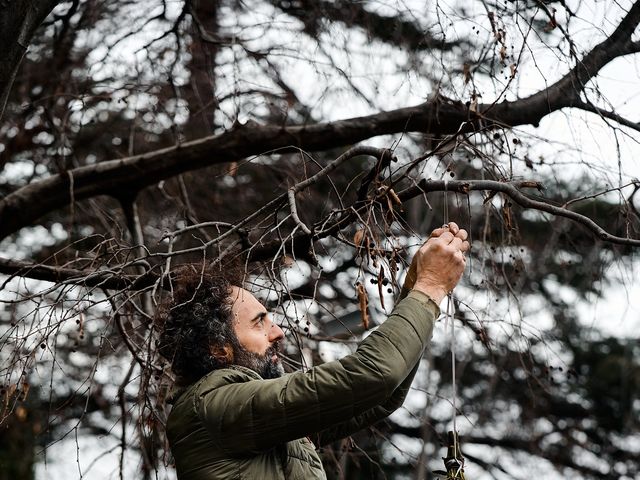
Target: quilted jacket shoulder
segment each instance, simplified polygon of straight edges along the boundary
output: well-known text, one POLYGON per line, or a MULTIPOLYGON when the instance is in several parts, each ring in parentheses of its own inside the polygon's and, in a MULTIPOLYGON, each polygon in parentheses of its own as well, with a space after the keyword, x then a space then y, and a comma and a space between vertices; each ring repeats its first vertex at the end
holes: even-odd
MULTIPOLYGON (((326 478, 322 464, 311 441, 306 438, 297 439, 272 447, 261 452, 229 455, 224 447, 224 439, 216 438, 207 429, 199 417, 198 412, 203 397, 219 388, 229 384, 253 381, 263 381, 254 371, 238 366, 214 371, 184 391, 176 398, 168 421, 167 428, 179 478, 193 480, 228 479, 298 480, 326 478)), ((239 425, 238 429, 246 428, 239 425)))

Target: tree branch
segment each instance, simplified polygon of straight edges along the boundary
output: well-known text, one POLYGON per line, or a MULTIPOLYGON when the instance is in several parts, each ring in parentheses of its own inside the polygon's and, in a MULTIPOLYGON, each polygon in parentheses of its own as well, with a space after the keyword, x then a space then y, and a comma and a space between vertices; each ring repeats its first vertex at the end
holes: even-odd
POLYGON ((640 246, 640 239, 635 239, 615 236, 607 232, 589 218, 576 212, 541 201, 532 199, 523 194, 519 189, 524 187, 542 189, 541 185, 536 182, 518 182, 512 183, 484 180, 462 181, 452 181, 446 182, 442 181, 422 180, 415 186, 410 187, 398 194, 402 201, 415 196, 424 192, 439 191, 450 191, 464 193, 474 190, 483 190, 503 193, 507 195, 522 207, 536 210, 567 218, 584 226, 602 240, 610 243, 633 246, 640 246))
POLYGON ((342 23, 348 27, 359 27, 366 31, 370 36, 384 42, 405 47, 410 51, 422 51, 435 49, 448 52, 457 46, 462 46, 467 42, 461 41, 448 41, 444 38, 436 38, 415 22, 403 19, 400 15, 396 16, 384 16, 366 9, 362 3, 342 0, 332 2, 313 0, 307 0, 295 2, 277 0, 271 2, 286 13, 300 20, 305 26, 305 30, 311 35, 316 37, 323 27, 323 22, 327 20, 342 23))
POLYGON ((312 235, 312 231, 309 228, 299 217, 297 210, 296 202, 295 197, 295 190, 292 188, 288 190, 288 199, 291 213, 292 217, 296 223, 301 229, 304 233, 308 235, 312 235))
MULTIPOLYGON (((500 192, 508 196, 522 207, 536 210, 567 218, 584 226, 602 240, 610 243, 633 246, 640 246, 640 239, 635 239, 615 236, 607 232, 589 218, 573 211, 531 198, 523 194, 520 189, 525 188, 543 188, 539 183, 530 181, 506 182, 487 180, 454 180, 448 181, 423 179, 419 183, 396 194, 403 203, 415 197, 429 192, 444 191, 467 194, 471 191, 483 191, 500 192)), ((22 262, 5 259, 0 259, 0 273, 18 277, 23 277, 54 282, 63 282, 91 287, 98 286, 107 289, 120 289, 139 290, 154 285, 159 275, 150 269, 138 276, 122 275, 110 270, 90 272, 80 270, 22 262)), ((339 218, 322 230, 293 235, 287 242, 280 239, 251 247, 246 253, 251 261, 262 261, 270 259, 278 253, 289 253, 297 257, 305 258, 312 243, 333 234, 350 222, 344 216, 339 218)), ((245 220, 223 234, 225 238, 245 224, 245 220)), ((282 200, 290 194, 286 193, 268 204, 281 204, 275 200, 282 200)), ((291 188, 288 192, 300 191, 299 184, 291 188)), ((178 251, 163 256, 179 255, 185 252, 178 251)), ((218 237, 211 242, 219 243, 222 237, 218 237)), ((354 147, 355 151, 369 147, 354 147)), ((336 161, 347 156, 347 152, 336 161)), ((247 218, 255 218, 254 213, 247 218)), ((207 248, 207 244, 200 248, 207 248)))
POLYGON ((6 6, 0 7, 0 45, 2 45, 2 52, 0 56, 0 119, 2 118, 10 92, 22 59, 27 50, 28 46, 35 31, 60 0, 43 0, 37 1, 17 0, 11 2, 6 6))
POLYGON ((596 114, 603 118, 611 120, 623 126, 625 126, 637 131, 640 131, 640 123, 631 121, 624 117, 618 114, 613 111, 609 111, 601 109, 591 103, 581 101, 574 103, 574 107, 589 112, 596 114))
POLYGON ((36 264, 0 258, 0 273, 13 277, 27 278, 55 283, 63 283, 79 285, 87 287, 99 287, 112 290, 131 289, 141 289, 153 285, 157 276, 148 272, 143 276, 119 275, 111 271, 87 271, 41 264, 36 264))
POLYGON ((503 122, 504 125, 511 126, 522 124, 532 124, 536 126, 543 117, 552 112, 567 107, 571 107, 580 102, 580 93, 584 88, 587 82, 595 76, 603 67, 616 58, 638 52, 638 45, 630 39, 640 20, 640 2, 635 2, 612 34, 586 54, 578 64, 558 81, 547 88, 523 99, 511 102, 505 101, 497 104, 493 107, 484 105, 479 107, 479 111, 490 120, 494 122, 503 122))
POLYGON ((80 200, 100 195, 115 195, 123 191, 136 191, 184 172, 275 151, 289 151, 293 149, 322 150, 355 143, 365 139, 385 134, 413 131, 435 134, 449 134, 458 131, 462 122, 468 121, 468 129, 527 124, 537 125, 542 118, 555 110, 580 104, 579 92, 587 81, 614 58, 637 51, 637 45, 629 39, 640 19, 640 2, 636 2, 611 36, 591 50, 577 66, 555 84, 529 97, 514 101, 480 105, 474 115, 462 103, 445 100, 439 97, 419 105, 341 121, 291 127, 263 126, 250 122, 222 134, 139 155, 69 170, 67 175, 55 175, 18 189, 0 201, 0 239, 15 232, 46 214, 69 204, 71 197, 69 190, 70 175, 74 180, 74 199, 80 200))
MULTIPOLYGON (((584 226, 602 240, 610 243, 634 246, 640 246, 640 239, 635 239, 615 236, 607 232, 589 218, 580 214, 567 209, 529 198, 520 191, 521 188, 542 188, 541 184, 532 181, 504 182, 488 180, 464 180, 440 181, 423 179, 417 184, 402 191, 397 194, 403 203, 415 197, 429 192, 444 191, 467 194, 471 191, 484 191, 501 192, 508 196, 522 207, 541 211, 570 219, 584 226)), ((351 222, 354 211, 349 217, 341 217, 328 227, 315 232, 311 238, 306 234, 295 235, 285 244, 278 239, 259 246, 255 246, 249 251, 249 256, 252 261, 262 261, 270 259, 278 252, 287 253, 303 257, 308 249, 310 241, 316 241, 335 234, 339 230, 351 222)))

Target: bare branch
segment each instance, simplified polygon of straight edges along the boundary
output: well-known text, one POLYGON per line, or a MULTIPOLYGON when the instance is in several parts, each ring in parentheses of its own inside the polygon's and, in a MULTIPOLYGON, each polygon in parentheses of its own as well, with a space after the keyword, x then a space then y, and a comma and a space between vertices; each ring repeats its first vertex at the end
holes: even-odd
POLYGON ((64 283, 80 285, 87 287, 100 287, 112 290, 143 288, 153 284, 156 276, 148 273, 141 277, 115 274, 110 271, 104 271, 98 270, 90 272, 81 270, 45 265, 41 263, 35 264, 20 261, 5 259, 0 259, 0 273, 14 277, 21 277, 57 283, 64 283))
MULTIPOLYGON (((436 98, 420 105, 367 116, 334 122, 292 127, 264 126, 251 122, 222 134, 140 155, 77 168, 69 171, 74 180, 74 197, 78 200, 104 194, 113 195, 123 191, 136 191, 183 172, 275 151, 296 149, 317 150, 340 146, 384 134, 413 131, 443 134, 456 132, 463 121, 469 121, 469 129, 494 125, 511 126, 530 123, 535 125, 550 112, 581 103, 578 94, 584 86, 602 67, 615 58, 636 51, 638 46, 629 39, 640 19, 640 3, 635 3, 610 37, 592 49, 574 69, 550 87, 524 99, 478 106, 478 114, 474 116, 464 104, 436 98)), ((46 214, 68 204, 71 200, 68 175, 55 175, 21 188, 0 200, 0 238, 4 238, 46 214), (48 198, 47 202, 33 201, 37 198, 48 198)))
MULTIPOLYGON (((466 131, 485 130, 495 126, 537 125, 542 118, 554 111, 580 103, 579 94, 590 79, 612 59, 637 51, 637 45, 629 39, 640 20, 640 2, 636 2, 611 36, 596 46, 565 76, 549 87, 524 99, 479 105, 475 114, 461 103, 437 97, 420 105, 340 121, 292 127, 263 126, 251 121, 222 134, 135 156, 77 168, 69 171, 74 180, 74 198, 79 200, 99 195, 115 195, 123 191, 133 192, 184 172, 276 151, 280 152, 301 149, 309 151, 329 149, 385 134, 414 131, 440 135, 458 132, 462 123, 467 122, 466 131)), ((0 200, 0 238, 4 238, 46 214, 68 204, 71 200, 67 175, 55 175, 21 188, 0 200), (48 202, 35 202, 34 198, 47 198, 48 202)))
MULTIPOLYGON (((448 181, 424 179, 414 185, 396 194, 403 203, 417 196, 430 192, 443 191, 467 194, 471 191, 480 191, 501 192, 508 196, 522 207, 549 213, 556 216, 564 217, 583 225, 600 239, 610 243, 633 246, 640 246, 640 239, 635 239, 615 236, 607 232, 589 218, 585 216, 567 209, 529 198, 519 190, 523 188, 534 188, 541 190, 542 186, 539 182, 531 181, 504 182, 488 180, 456 180, 448 181)), ((284 253, 291 253, 295 255, 304 255, 309 245, 308 235, 294 235, 285 245, 279 240, 267 243, 258 247, 253 248, 249 253, 251 260, 259 261, 272 258, 275 253, 285 249, 284 253)), ((332 224, 320 231, 316 231, 312 237, 313 241, 333 235, 339 230, 352 222, 354 213, 338 217, 332 224)), ((384 191, 381 196, 387 195, 384 191)))
POLYGON ((300 2, 276 1, 271 1, 285 12, 297 18, 303 22, 307 31, 312 35, 316 35, 322 27, 321 19, 336 22, 340 22, 350 27, 356 26, 362 28, 371 36, 381 41, 403 46, 413 51, 433 50, 450 51, 455 47, 465 45, 466 41, 448 41, 444 38, 435 38, 426 30, 416 23, 393 16, 383 16, 367 9, 359 3, 341 0, 333 2, 310 0, 300 2))
POLYGON ((601 109, 591 103, 580 101, 572 105, 576 108, 599 115, 600 117, 608 119, 613 121, 623 126, 625 126, 637 131, 640 131, 640 123, 631 121, 613 111, 609 111, 601 109))
POLYGON ((521 206, 527 208, 549 213, 553 215, 567 218, 583 225, 600 239, 607 242, 623 245, 640 246, 640 239, 635 239, 615 236, 607 232, 588 217, 564 208, 552 205, 546 202, 532 199, 522 193, 519 188, 534 188, 541 189, 542 185, 538 182, 524 181, 510 183, 486 180, 460 181, 441 181, 423 180, 416 186, 412 186, 397 195, 404 201, 423 192, 440 191, 448 191, 464 193, 474 190, 480 190, 504 193, 521 206))
POLYGON ((302 230, 302 231, 308 235, 312 235, 312 231, 309 228, 299 217, 297 210, 296 202, 295 197, 295 190, 292 188, 288 190, 288 197, 290 209, 292 217, 296 223, 302 230))
MULTIPOLYGON (((443 191, 467 194, 471 191, 499 192, 508 196, 522 207, 536 210, 567 218, 584 226, 602 240, 610 243, 633 246, 640 246, 640 240, 616 236, 607 232, 589 218, 568 209, 530 198, 521 192, 521 188, 531 188, 542 189, 542 185, 534 181, 503 182, 488 180, 421 180, 420 182, 398 193, 398 197, 403 203, 424 193, 443 191)), ((29 278, 89 286, 99 286, 106 289, 119 289, 140 290, 154 284, 159 276, 150 270, 139 276, 118 275, 112 272, 97 271, 92 272, 0 259, 0 273, 29 278)), ((350 217, 342 216, 319 231, 293 235, 290 241, 275 240, 259 246, 255 245, 246 253, 252 261, 270 259, 278 252, 285 253, 290 252, 297 256, 305 257, 312 242, 333 235, 335 231, 350 223, 350 217)), ((205 249, 213 242, 218 243, 255 217, 266 208, 281 203, 283 199, 278 197, 223 234, 200 247, 183 251, 170 252, 162 257, 168 257, 205 249)), ((300 185, 307 187, 313 177, 300 183, 281 196, 288 196, 290 202, 292 192, 301 190, 300 185)), ((378 194, 385 197, 386 191, 378 194)), ((338 159, 348 158, 345 154, 338 159)), ((148 254, 148 256, 158 256, 158 254, 148 254)))

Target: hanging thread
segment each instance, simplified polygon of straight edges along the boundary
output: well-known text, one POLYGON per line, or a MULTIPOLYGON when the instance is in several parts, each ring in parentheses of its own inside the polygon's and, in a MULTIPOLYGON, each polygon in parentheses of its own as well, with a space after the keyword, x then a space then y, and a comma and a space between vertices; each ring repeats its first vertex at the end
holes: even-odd
MULTIPOLYGON (((455 349, 456 343, 452 291, 447 293, 447 303, 445 313, 445 325, 450 323, 451 341, 451 360, 452 382, 452 427, 453 431, 448 432, 448 443, 447 456, 443 458, 445 466, 447 479, 465 479, 464 474, 464 459, 460 451, 457 427, 457 393, 456 370, 456 360, 455 349)), ((445 174, 444 181, 443 204, 444 216, 444 227, 448 228, 449 224, 449 215, 447 197, 448 178, 445 174)))

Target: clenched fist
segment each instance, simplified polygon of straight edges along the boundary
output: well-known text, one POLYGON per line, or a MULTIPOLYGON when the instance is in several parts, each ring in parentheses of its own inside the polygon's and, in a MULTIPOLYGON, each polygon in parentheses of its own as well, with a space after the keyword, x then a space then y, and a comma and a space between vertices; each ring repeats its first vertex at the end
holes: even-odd
POLYGON ((466 230, 460 229, 456 223, 452 222, 446 226, 436 229, 431 233, 430 237, 421 247, 414 257, 405 281, 404 288, 413 289, 423 292, 439 304, 442 300, 456 285, 460 279, 464 270, 466 261, 464 254, 470 247, 466 230))

